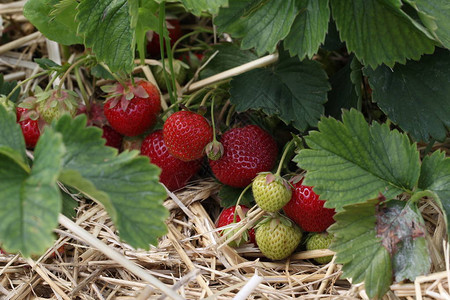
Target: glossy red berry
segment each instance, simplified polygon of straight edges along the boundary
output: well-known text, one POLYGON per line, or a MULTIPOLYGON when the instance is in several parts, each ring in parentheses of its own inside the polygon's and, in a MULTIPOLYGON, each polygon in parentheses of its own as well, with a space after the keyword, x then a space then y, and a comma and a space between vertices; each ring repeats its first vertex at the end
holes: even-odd
POLYGON ((201 160, 198 160, 187 162, 182 161, 174 157, 169 153, 164 141, 162 130, 158 130, 150 134, 143 140, 141 148, 141 154, 150 157, 150 162, 161 168, 160 180, 169 190, 173 191, 184 187, 187 183, 199 170, 201 166, 201 160))
POLYGON ((319 199, 319 196, 313 191, 313 187, 302 185, 303 179, 298 182, 293 184, 294 189, 291 200, 285 205, 283 209, 286 215, 301 227, 304 231, 313 232, 321 232, 326 230, 329 226, 335 222, 333 218, 335 211, 334 209, 325 208, 324 205, 325 201, 319 199))
POLYGON ((205 147, 213 140, 213 130, 210 124, 202 115, 189 111, 180 111, 171 115, 164 124, 163 133, 165 142, 169 152, 175 157, 184 161, 190 161, 199 159, 205 155, 205 147))
POLYGON ((159 92, 153 84, 143 80, 138 80, 135 87, 129 81, 127 91, 119 84, 103 89, 110 93, 107 101, 104 105, 104 114, 112 128, 123 135, 128 136, 135 136, 144 133, 155 124, 161 108, 159 92))
POLYGON ((120 150, 122 144, 123 136, 111 127, 105 124, 102 128, 103 131, 102 138, 106 139, 106 141, 105 145, 108 146, 113 147, 119 150, 120 150))
POLYGON ((277 144, 270 134, 256 125, 248 125, 244 127, 232 129, 224 133, 220 141, 224 148, 223 156, 218 160, 214 161, 210 160, 209 163, 214 174, 219 181, 227 185, 235 187, 245 187, 251 183, 258 173, 271 170, 276 162, 278 151, 277 144))
MULTIPOLYGON (((216 221, 216 227, 218 228, 226 226, 232 223, 236 223, 240 221, 241 221, 240 215, 236 214, 236 218, 234 218, 236 210, 236 206, 232 206, 223 210, 216 221)), ((254 228, 250 228, 248 231, 248 241, 252 243, 256 244, 255 233, 255 232, 254 228)), ((240 205, 243 213, 244 213, 244 215, 248 212, 249 208, 248 207, 244 205, 240 205)))
POLYGON ((32 119, 26 115, 27 110, 26 108, 16 107, 16 113, 17 121, 20 125, 25 141, 26 147, 30 149, 34 148, 39 138, 41 133, 39 127, 38 121, 32 119))

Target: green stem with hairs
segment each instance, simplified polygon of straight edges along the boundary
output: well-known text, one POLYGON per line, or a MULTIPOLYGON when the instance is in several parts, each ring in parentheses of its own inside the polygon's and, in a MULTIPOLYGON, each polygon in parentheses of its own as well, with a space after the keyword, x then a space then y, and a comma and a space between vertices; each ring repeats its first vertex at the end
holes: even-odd
POLYGON ((100 65, 111 74, 112 77, 123 86, 124 90, 126 93, 129 92, 129 88, 125 81, 121 78, 112 72, 107 65, 102 62, 100 62, 99 65, 100 65))
POLYGON ((83 83, 81 79, 80 70, 78 66, 76 69, 75 67, 75 74, 76 80, 82 96, 84 104, 85 104, 87 111, 89 111, 90 107, 89 98, 85 89, 83 83))
MULTIPOLYGON (((81 64, 92 58, 89 56, 85 56, 87 57, 82 58, 70 65, 70 66, 63 75, 57 89, 58 96, 59 95, 65 80, 72 70, 77 67, 81 64)), ((56 75, 55 78, 57 77, 56 75)))
POLYGON ((250 183, 250 184, 246 186, 244 190, 243 190, 238 198, 238 199, 235 205, 235 209, 233 217, 233 222, 236 222, 236 210, 237 208, 240 204, 240 202, 243 196, 252 185, 252 183, 250 183))
POLYGON ((23 85, 28 82, 34 79, 43 75, 49 74, 50 71, 46 70, 46 71, 41 72, 34 75, 24 80, 16 85, 12 90, 6 97, 7 100, 9 100, 12 95, 23 85))
POLYGON ((174 97, 174 93, 173 89, 174 87, 176 91, 176 85, 174 81, 175 79, 173 69, 173 64, 171 59, 170 41, 165 37, 164 30, 166 29, 165 20, 165 1, 161 1, 159 9, 159 20, 160 42, 160 49, 162 66, 164 79, 166 83, 171 83, 167 85, 168 92, 171 104, 174 104, 176 101, 176 97, 174 97), (166 45, 168 55, 169 63, 169 69, 171 73, 172 79, 170 82, 167 74, 165 61, 164 56, 165 51, 164 50, 164 45, 166 45))
POLYGON ((292 139, 287 145, 285 148, 279 163, 277 170, 275 174, 276 177, 279 177, 281 175, 281 171, 283 164, 284 161, 291 147, 294 143, 294 139, 292 139))

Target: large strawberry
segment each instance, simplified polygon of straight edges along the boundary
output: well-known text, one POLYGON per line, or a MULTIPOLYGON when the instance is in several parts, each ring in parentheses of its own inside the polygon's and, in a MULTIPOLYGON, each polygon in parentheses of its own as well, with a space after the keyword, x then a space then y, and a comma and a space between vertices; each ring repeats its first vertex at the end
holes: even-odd
MULTIPOLYGON (((236 206, 232 206, 223 210, 216 221, 216 227, 218 228, 226 226, 230 224, 240 222, 241 219, 238 213, 235 214, 236 210, 236 206)), ((249 241, 254 244, 256 243, 255 236, 255 232, 254 228, 250 228, 247 232, 246 230, 243 235, 239 238, 229 243, 229 245, 233 247, 237 247, 249 241)), ((235 229, 231 228, 220 231, 221 235, 225 235, 230 237, 239 230, 239 227, 235 229)), ((249 208, 244 205, 240 205, 241 210, 244 215, 248 212, 249 208)))
POLYGON ((324 205, 325 201, 319 199, 319 196, 313 191, 313 187, 302 185, 303 179, 297 182, 292 182, 294 189, 291 200, 285 205, 283 209, 287 216, 291 218, 295 222, 305 231, 312 232, 321 232, 326 230, 329 226, 335 222, 333 218, 335 211, 334 209, 325 208, 324 205))
POLYGON ((276 212, 283 208, 286 203, 290 201, 292 195, 292 191, 291 187, 288 182, 284 179, 269 172, 261 172, 253 181, 252 186, 252 190, 255 201, 258 206, 265 211, 270 212, 276 212))
POLYGON ((299 244, 302 237, 302 233, 299 227, 287 218, 277 213, 273 216, 268 217, 257 225, 256 234, 256 242, 263 255, 273 260, 280 260, 289 257, 295 250, 299 244))
POLYGON ((41 132, 39 126, 39 122, 36 114, 29 113, 28 109, 20 107, 16 107, 16 113, 17 121, 21 127, 22 132, 25 140, 26 147, 30 149, 34 148, 40 136, 41 132))
POLYGON ((235 187, 245 187, 251 183, 258 173, 271 170, 276 162, 278 151, 277 144, 271 135, 256 125, 248 125, 244 127, 231 129, 224 133, 220 140, 224 149, 223 156, 217 161, 210 160, 209 163, 216 178, 223 183, 235 187))
POLYGON ((170 153, 177 158, 184 161, 190 161, 199 159, 205 155, 205 148, 213 139, 213 130, 210 124, 202 115, 189 111, 178 111, 169 117, 164 124, 163 130, 164 140, 170 153))
POLYGON ((154 85, 146 81, 137 79, 135 85, 130 82, 126 82, 126 89, 119 83, 114 85, 101 88, 108 93, 106 102, 104 105, 104 113, 111 127, 121 134, 128 136, 135 136, 144 133, 156 123, 158 114, 161 108, 160 97, 158 90, 154 85))
MULTIPOLYGON (((310 233, 308 236, 306 243, 306 249, 309 250, 328 249, 333 241, 334 235, 330 234, 326 232, 322 232, 320 233, 310 233)), ((320 257, 314 258, 315 261, 320 264, 325 264, 331 261, 333 257, 334 256, 323 256, 325 257, 320 257)))
POLYGON ((190 178, 198 172, 201 166, 201 161, 198 160, 187 162, 182 161, 172 156, 169 152, 164 142, 162 130, 158 130, 147 136, 142 143, 141 150, 141 154, 149 157, 151 162, 161 168, 160 181, 162 183, 170 190, 176 190, 184 187, 190 178))

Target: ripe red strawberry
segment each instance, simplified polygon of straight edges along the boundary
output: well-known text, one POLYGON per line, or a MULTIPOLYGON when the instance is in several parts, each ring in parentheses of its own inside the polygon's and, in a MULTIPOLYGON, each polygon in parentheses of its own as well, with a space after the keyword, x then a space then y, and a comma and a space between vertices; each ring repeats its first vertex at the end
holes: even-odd
POLYGON ((159 92, 154 85, 146 81, 137 79, 134 87, 131 82, 127 82, 128 91, 126 91, 123 86, 118 83, 112 86, 106 86, 101 89, 108 93, 107 100, 104 106, 104 113, 111 127, 121 134, 128 136, 135 136, 143 133, 152 127, 156 123, 158 114, 161 108, 159 92))
POLYGON ((205 148, 213 139, 213 130, 211 126, 203 116, 193 112, 187 111, 178 111, 170 116, 166 121, 163 128, 164 140, 170 153, 177 158, 184 161, 190 161, 199 159, 205 155, 205 148))
MULTIPOLYGON (((236 214, 236 218, 234 218, 236 209, 236 206, 231 206, 231 207, 224 209, 221 213, 216 221, 216 227, 218 228, 226 226, 232 223, 236 223, 242 220, 239 215, 240 214, 236 214)), ((229 245, 233 247, 237 247, 249 241, 252 243, 256 244, 255 236, 255 232, 254 228, 249 229, 251 230, 246 231, 242 237, 231 242, 229 245)), ((235 229, 226 229, 219 232, 223 235, 224 234, 231 236, 240 229, 239 228, 235 229)), ((244 205, 240 205, 242 211, 244 215, 248 212, 249 208, 244 205)))
POLYGON ((116 131, 111 127, 107 125, 103 125, 102 128, 103 132, 102 136, 106 141, 105 145, 108 146, 113 147, 119 150, 121 149, 121 148, 123 137, 121 134, 116 131))
POLYGON ((190 178, 199 171, 201 164, 200 160, 185 162, 175 158, 169 152, 164 142, 162 130, 158 130, 147 136, 142 143, 141 150, 141 154, 149 157, 151 162, 161 168, 160 181, 162 183, 171 191, 179 189, 185 186, 190 178))
MULTIPOLYGON (((171 48, 177 40, 182 36, 181 26, 179 20, 175 18, 171 18, 167 17, 166 22, 167 28, 169 32, 170 44, 171 48)), ((147 34, 147 41, 148 39, 147 47, 147 51, 150 57, 154 58, 160 56, 160 39, 158 34, 150 30, 147 34)))
POLYGON ((299 182, 292 182, 294 189, 291 200, 285 205, 283 209, 287 216, 299 225, 304 231, 313 232, 321 232, 326 230, 329 226, 335 222, 333 218, 335 211, 334 209, 325 208, 324 205, 325 201, 319 199, 319 195, 315 194, 312 186, 306 186, 302 185, 303 177, 299 182))
POLYGON ((16 111, 17 122, 20 124, 25 141, 26 147, 30 149, 34 148, 40 136, 40 132, 39 123, 37 119, 32 119, 26 108, 18 107, 17 106, 16 111))
POLYGON ((235 187, 245 187, 251 183, 258 173, 268 171, 272 169, 276 161, 278 150, 276 142, 266 131, 255 125, 248 125, 241 128, 236 128, 229 130, 223 134, 220 141, 224 148, 223 156, 218 160, 214 161, 210 160, 209 163, 214 174, 218 180, 227 185, 235 187))

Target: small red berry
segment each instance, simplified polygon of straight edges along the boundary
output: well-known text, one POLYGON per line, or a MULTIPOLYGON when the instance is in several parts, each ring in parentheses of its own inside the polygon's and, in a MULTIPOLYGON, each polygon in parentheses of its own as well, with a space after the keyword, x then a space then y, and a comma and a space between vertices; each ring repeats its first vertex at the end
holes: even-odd
POLYGON ((109 92, 108 99, 104 105, 104 113, 111 127, 123 135, 128 136, 135 136, 143 133, 152 127, 156 123, 158 114, 161 108, 159 92, 155 86, 149 82, 142 80, 136 80, 136 87, 129 82, 127 83, 129 91, 125 91, 122 85, 118 84, 111 86, 104 87, 103 90, 109 92))
MULTIPOLYGON (((181 26, 179 20, 174 18, 167 18, 166 21, 167 28, 169 32, 170 44, 171 48, 177 40, 182 36, 181 26)), ((158 34, 150 30, 147 34, 147 41, 148 39, 147 47, 147 51, 150 56, 154 58, 160 56, 160 39, 158 34)))
POLYGON ((296 183, 292 183, 294 188, 291 200, 285 205, 283 209, 286 215, 301 227, 304 231, 313 232, 321 232, 326 230, 329 226, 335 222, 333 218, 335 211, 334 209, 325 208, 324 205, 325 201, 319 199, 319 196, 313 191, 313 187, 302 185, 303 178, 296 183))
POLYGON ((165 142, 170 153, 177 158, 184 161, 190 161, 199 159, 205 155, 205 148, 213 139, 213 129, 206 119, 202 115, 189 111, 180 111, 171 115, 164 124, 163 133, 165 142))
POLYGON ((16 112, 17 122, 20 124, 23 135, 24 135, 26 147, 30 149, 34 148, 40 136, 41 132, 40 132, 38 120, 34 120, 30 118, 30 117, 26 115, 27 109, 21 107, 17 107, 16 112))
POLYGON ((217 179, 223 183, 235 187, 245 187, 251 183, 258 173, 263 172, 270 171, 276 162, 278 151, 277 144, 270 134, 259 127, 255 125, 248 125, 241 128, 236 128, 229 130, 223 134, 220 141, 224 149, 223 156, 218 160, 214 161, 210 160, 209 162, 212 170, 217 179))
POLYGON ((108 146, 113 147, 119 150, 120 150, 122 144, 123 136, 111 127, 105 124, 102 128, 103 132, 102 136, 106 141, 105 145, 108 146))
MULTIPOLYGON (((216 221, 216 227, 218 228, 226 226, 232 223, 236 223, 240 221, 241 221, 240 215, 236 214, 236 218, 234 218, 236 209, 236 206, 231 206, 231 207, 224 209, 221 213, 216 221)), ((255 233, 255 232, 254 228, 250 228, 248 231, 248 241, 252 243, 256 244, 255 233)), ((249 209, 248 207, 244 205, 240 205, 241 208, 243 213, 245 214, 247 213, 249 209)), ((240 241, 235 244, 232 244, 232 246, 238 246, 243 243, 240 241)), ((222 233, 222 231, 219 232, 222 233)))
POLYGON ((198 172, 201 166, 201 161, 198 160, 187 162, 182 161, 174 157, 169 153, 164 141, 162 130, 158 130, 147 136, 142 143, 141 150, 141 154, 150 157, 150 162, 161 168, 160 180, 169 190, 173 191, 181 188, 185 186, 189 180, 193 176, 198 172))

